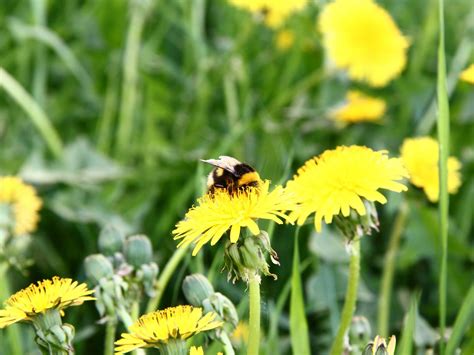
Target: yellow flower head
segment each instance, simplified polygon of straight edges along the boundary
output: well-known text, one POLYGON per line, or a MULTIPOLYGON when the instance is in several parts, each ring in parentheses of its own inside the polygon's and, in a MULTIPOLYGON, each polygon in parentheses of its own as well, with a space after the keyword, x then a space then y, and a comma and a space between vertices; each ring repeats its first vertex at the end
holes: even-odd
POLYGON ((294 13, 304 8, 308 2, 308 0, 290 0, 292 1, 284 0, 229 0, 233 5, 248 11, 264 16, 264 19, 267 26, 274 28, 281 26, 286 19, 294 13))
POLYGON ((95 291, 87 289, 86 283, 78 284, 78 282, 68 278, 61 278, 56 276, 51 280, 44 280, 36 284, 32 284, 26 288, 17 292, 5 301, 5 308, 0 310, 0 328, 1 328, 20 321, 29 321, 37 315, 51 309, 61 310, 70 306, 75 306, 80 305, 85 301, 96 299, 90 295, 95 291))
POLYGON ((42 203, 41 199, 37 195, 33 187, 22 182, 20 178, 9 176, 0 177, 0 204, 4 204, 11 205, 15 219, 14 228, 14 235, 20 235, 29 233, 35 230, 39 219, 38 211, 40 210, 42 203))
POLYGON ((378 121, 384 114, 386 109, 386 105, 384 100, 368 96, 358 91, 349 91, 346 98, 346 103, 342 106, 337 108, 331 112, 331 116, 337 121, 343 123, 354 123, 368 121, 378 121))
MULTIPOLYGON (((429 137, 406 138, 401 148, 401 156, 406 167, 410 175, 410 181, 416 186, 422 188, 431 202, 438 202, 439 194, 439 170, 438 166, 439 152, 439 145, 437 141, 429 137)), ((448 192, 453 194, 457 192, 461 184, 461 178, 460 173, 461 163, 454 157, 449 157, 447 162, 448 168, 448 192)))
POLYGON ((462 71, 460 75, 460 79, 467 82, 471 84, 474 84, 474 64, 471 64, 470 66, 463 71, 462 71))
POLYGON ((277 32, 276 41, 276 45, 278 49, 282 50, 286 50, 292 46, 294 42, 294 35, 292 31, 288 30, 281 30, 277 32))
POLYGON ((319 28, 323 35, 323 44, 327 51, 330 58, 337 68, 346 69, 350 78, 368 83, 373 86, 383 86, 400 74, 406 64, 406 52, 409 45, 407 40, 402 34, 388 12, 371 0, 335 0, 324 7, 319 19, 319 28))
POLYGON ((208 194, 200 198, 197 206, 191 208, 185 215, 185 219, 179 222, 173 231, 174 239, 183 239, 178 246, 186 246, 196 241, 192 255, 196 255, 203 245, 209 242, 214 245, 219 241, 226 231, 230 230, 230 240, 232 244, 238 241, 241 229, 246 227, 254 235, 258 235, 260 230, 256 222, 257 219, 268 219, 280 224, 288 217, 283 212, 291 209, 293 205, 292 201, 281 186, 277 186, 274 190, 269 191, 269 181, 267 180, 258 187, 250 187, 244 191, 240 191, 235 194, 231 195, 224 191, 216 191, 213 195, 208 194))
POLYGON ((204 355, 204 352, 202 347, 201 346, 197 347, 193 346, 190 348, 189 355, 204 355))
POLYGON ((163 310, 149 313, 142 316, 133 324, 129 328, 129 333, 122 333, 122 338, 115 342, 115 353, 125 353, 140 348, 157 347, 173 340, 184 340, 192 336, 197 333, 217 328, 221 326, 223 322, 215 320, 217 316, 213 311, 203 315, 202 309, 186 305, 186 306, 169 307, 163 310))
POLYGON ((386 198, 377 190, 386 189, 398 192, 405 191, 407 187, 397 181, 409 176, 399 158, 389 158, 386 151, 374 151, 369 148, 361 146, 340 146, 333 150, 327 150, 320 155, 309 160, 300 168, 294 178, 288 182, 287 187, 288 192, 293 194, 298 205, 290 215, 291 220, 296 220, 299 225, 303 224, 311 213, 315 213, 314 221, 316 230, 320 232, 322 219, 328 224, 332 222, 333 217, 341 213, 344 217, 348 217, 352 208, 361 216, 367 213, 362 199, 386 203, 386 198))

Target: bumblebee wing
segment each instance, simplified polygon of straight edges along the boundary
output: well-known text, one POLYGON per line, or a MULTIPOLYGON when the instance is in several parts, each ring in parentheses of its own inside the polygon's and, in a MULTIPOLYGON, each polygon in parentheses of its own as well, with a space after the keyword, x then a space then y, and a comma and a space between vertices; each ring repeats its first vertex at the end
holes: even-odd
POLYGON ((207 160, 201 159, 201 161, 207 163, 216 167, 219 167, 227 171, 232 174, 235 174, 235 166, 242 164, 241 162, 234 158, 229 156, 219 156, 219 159, 209 159, 207 160))

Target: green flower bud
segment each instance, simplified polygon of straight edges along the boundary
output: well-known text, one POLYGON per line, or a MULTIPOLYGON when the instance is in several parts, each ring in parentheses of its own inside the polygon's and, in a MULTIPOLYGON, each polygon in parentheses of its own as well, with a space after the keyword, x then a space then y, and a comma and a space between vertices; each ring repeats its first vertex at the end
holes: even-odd
POLYGON ((203 301, 202 305, 206 313, 213 311, 213 312, 217 313, 224 322, 231 325, 231 329, 228 331, 233 331, 237 325, 239 320, 238 314, 234 304, 233 305, 232 301, 222 294, 218 292, 215 292, 203 301))
POLYGON ((369 321, 365 317, 359 316, 355 316, 357 317, 353 317, 351 325, 349 330, 349 334, 350 344, 362 350, 370 340, 371 333, 371 329, 369 321))
POLYGON ((96 254, 86 257, 84 262, 86 275, 89 280, 95 285, 99 284, 101 279, 106 278, 110 278, 113 276, 114 272, 112 264, 104 255, 100 254, 96 254))
POLYGON ((149 263, 152 261, 152 246, 150 241, 147 236, 143 235, 137 235, 127 238, 124 247, 124 253, 126 261, 135 268, 139 268, 141 265, 149 263))
POLYGON ((227 243, 225 251, 225 267, 229 270, 228 279, 232 278, 233 282, 238 279, 243 279, 244 281, 248 281, 249 277, 255 273, 259 274, 263 274, 267 276, 272 276, 275 280, 277 276, 269 272, 269 266, 266 261, 267 255, 270 255, 271 261, 275 264, 279 264, 276 252, 271 247, 267 232, 262 231, 258 236, 248 236, 241 238, 235 243, 227 243))
POLYGON ((193 274, 188 276, 184 279, 182 287, 185 297, 190 304, 194 306, 202 306, 204 300, 210 297, 214 292, 213 286, 211 284, 204 275, 200 274, 193 274))
POLYGON ((102 229, 99 236, 98 241, 98 245, 99 251, 105 255, 110 256, 122 250, 125 239, 124 235, 119 229, 112 225, 108 225, 102 229))
POLYGON ((158 274, 159 270, 158 265, 154 262, 152 262, 147 264, 143 264, 140 269, 140 277, 142 281, 146 294, 150 297, 153 297, 155 293, 155 288, 156 278, 158 274))

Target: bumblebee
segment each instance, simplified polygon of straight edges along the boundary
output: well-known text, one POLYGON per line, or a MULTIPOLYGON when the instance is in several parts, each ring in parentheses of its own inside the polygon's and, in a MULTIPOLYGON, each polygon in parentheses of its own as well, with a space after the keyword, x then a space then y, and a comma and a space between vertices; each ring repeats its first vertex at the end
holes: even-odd
POLYGON ((258 187, 261 181, 260 176, 253 167, 234 158, 229 156, 220 156, 219 159, 200 160, 203 162, 213 165, 215 167, 208 176, 207 183, 208 193, 212 194, 217 190, 227 190, 228 194, 233 194, 239 191, 241 191, 248 187, 258 187))

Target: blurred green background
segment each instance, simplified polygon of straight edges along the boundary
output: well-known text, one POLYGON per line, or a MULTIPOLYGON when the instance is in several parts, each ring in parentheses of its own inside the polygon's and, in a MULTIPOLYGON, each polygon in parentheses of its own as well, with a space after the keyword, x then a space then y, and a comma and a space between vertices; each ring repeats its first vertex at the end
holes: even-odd
MULTIPOLYGON (((383 89, 372 89, 349 81, 343 74, 329 72, 315 21, 324 1, 311 1, 307 8, 291 17, 284 27, 294 32, 294 44, 284 51, 275 45, 277 33, 222 0, 167 1, 109 0, 86 1, 2 0, 0 7, 0 66, 20 83, 44 111, 62 142, 57 155, 47 147, 51 134, 41 134, 33 120, 6 91, 0 90, 0 175, 17 174, 36 186, 45 204, 31 250, 34 265, 25 271, 12 270, 10 276, 15 291, 37 280, 58 275, 84 280, 83 258, 97 251, 97 237, 101 227, 112 222, 130 233, 144 233, 152 239, 158 264, 161 269, 177 247, 169 232, 204 189, 208 169, 198 159, 231 155, 256 167, 261 176, 283 184, 306 159, 339 145, 361 144, 376 149, 388 149, 393 156, 397 155, 404 138, 420 135, 436 135, 436 87, 437 9, 435 0, 381 1, 410 41, 408 64, 401 76, 383 89), (381 124, 362 123, 340 129, 328 117, 329 110, 343 100, 347 89, 359 88, 385 99, 389 108, 381 124)), ((437 205, 429 203, 423 193, 411 185, 405 196, 390 195, 388 205, 380 206, 381 231, 363 240, 362 282, 356 314, 368 317, 375 332, 378 288, 388 239, 401 199, 407 200, 409 211, 396 264, 390 328, 398 336, 411 293, 419 293, 421 321, 417 326, 419 351, 434 344, 438 317, 439 242, 437 205)), ((474 86, 458 81, 459 72, 474 61, 474 6, 470 0, 446 1, 446 48, 451 117, 451 154, 462 160, 462 185, 458 194, 450 197, 447 324, 451 326, 473 279, 474 123, 474 86)), ((348 268, 342 239, 330 227, 317 236, 310 227, 303 228, 301 242, 301 258, 306 268, 302 275, 312 347, 315 354, 325 354, 336 331, 348 268)), ((279 281, 263 280, 263 328, 267 335, 261 351, 290 353, 287 304, 277 319, 278 338, 268 336, 269 319, 291 275, 293 228, 276 227, 272 245, 280 255, 281 267, 271 266, 279 281)), ((219 263, 219 248, 206 248, 199 257, 187 257, 173 276, 160 306, 182 304, 181 281, 190 272, 211 272, 215 288, 238 303, 246 291, 245 285, 228 283, 219 263)), ((77 328, 76 349, 78 354, 95 353, 102 348, 104 327, 96 323, 98 315, 92 303, 69 311, 66 320, 77 328)), ((471 325, 464 349, 474 349, 474 329, 471 325)), ((239 307, 246 318, 246 304, 239 307)), ((0 331, 0 342, 6 341, 0 331)))

